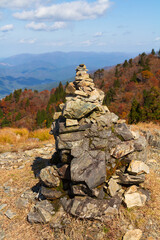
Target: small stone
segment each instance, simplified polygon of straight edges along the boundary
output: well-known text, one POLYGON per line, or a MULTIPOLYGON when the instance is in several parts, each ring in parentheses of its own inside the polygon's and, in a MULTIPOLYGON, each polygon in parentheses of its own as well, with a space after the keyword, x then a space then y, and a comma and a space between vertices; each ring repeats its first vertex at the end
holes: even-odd
POLYGON ((7 207, 7 204, 3 204, 1 205, 0 206, 0 211, 7 207))
POLYGON ((62 114, 61 112, 55 112, 53 118, 53 120, 57 120, 62 114))
POLYGON ((78 124, 78 121, 75 119, 66 119, 66 127, 75 126, 79 125, 78 124))
POLYGON ((126 141, 134 139, 134 137, 131 131, 128 126, 124 123, 119 124, 121 123, 118 124, 116 125, 114 131, 115 129, 115 132, 119 135, 126 141))
POLYGON ((133 229, 135 230, 131 230, 127 231, 123 238, 123 240, 140 240, 142 236, 142 231, 139 229, 133 229))
POLYGON ((113 157, 117 158, 117 159, 122 157, 134 151, 134 145, 132 141, 125 141, 127 142, 122 142, 122 143, 117 145, 116 147, 111 149, 110 152, 110 153, 113 157))
POLYGON ((43 208, 39 207, 37 207, 37 211, 41 217, 43 219, 44 223, 48 223, 51 219, 52 217, 50 213, 43 208))
POLYGON ((115 179, 111 178, 108 183, 108 188, 111 196, 115 196, 117 192, 121 189, 121 187, 118 183, 118 179, 115 179))
POLYGON ((63 194, 63 193, 54 189, 44 187, 43 185, 41 188, 41 194, 47 199, 53 200, 56 199, 60 198, 63 194))
POLYGON ((125 193, 124 196, 124 201, 128 209, 129 208, 133 208, 131 207, 140 206, 138 207, 144 206, 147 199, 147 196, 139 192, 135 192, 131 193, 125 193))
POLYGON ((147 174, 149 173, 149 168, 144 162, 138 161, 131 161, 131 162, 127 170, 129 173, 134 174, 148 173, 147 174))
POLYGON ((17 209, 18 208, 20 209, 26 207, 27 206, 29 202, 28 203, 28 199, 19 198, 16 202, 17 209))
POLYGON ((9 219, 13 219, 16 215, 16 213, 14 213, 10 210, 7 210, 5 213, 5 214, 9 219))
POLYGON ((133 175, 131 175, 127 173, 123 173, 119 171, 118 170, 116 174, 119 176, 119 183, 124 185, 139 184, 144 182, 145 180, 145 174, 133 175))
POLYGON ((60 185, 60 181, 58 173, 54 167, 50 166, 47 167, 42 169, 39 176, 41 180, 45 183, 46 186, 51 187, 58 187, 60 185))
POLYGON ((43 220, 38 212, 34 212, 32 211, 28 213, 27 218, 28 222, 32 224, 35 223, 43 223, 43 220))
POLYGON ((5 234, 3 230, 1 228, 0 231, 0 240, 4 240, 5 238, 5 234))

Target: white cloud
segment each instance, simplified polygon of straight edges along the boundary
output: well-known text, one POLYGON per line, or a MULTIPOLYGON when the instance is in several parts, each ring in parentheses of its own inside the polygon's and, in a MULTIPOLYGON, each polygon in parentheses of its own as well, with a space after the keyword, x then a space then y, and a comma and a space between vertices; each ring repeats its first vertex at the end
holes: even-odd
POLYGON ((10 8, 17 9, 30 8, 41 2, 41 0, 0 0, 0 8, 10 8))
POLYGON ((42 22, 43 23, 38 23, 32 22, 28 24, 27 23, 26 28, 31 29, 37 31, 52 31, 61 29, 65 27, 66 27, 66 23, 64 22, 56 22, 52 25, 51 26, 47 26, 46 24, 42 22))
POLYGON ((34 39, 21 39, 19 42, 23 44, 34 44, 36 41, 35 37, 34 39))
POLYGON ((14 17, 18 19, 25 20, 34 20, 61 21, 70 21, 74 20, 76 21, 88 19, 94 19, 105 14, 106 10, 111 6, 110 0, 99 0, 89 3, 85 0, 78 0, 76 1, 67 2, 59 4, 54 4, 50 6, 41 6, 39 7, 35 10, 18 12, 13 14, 14 17))
POLYGON ((156 41, 160 41, 160 37, 156 37, 155 40, 156 41))
POLYGON ((74 42, 70 41, 51 41, 53 42, 48 42, 43 45, 56 47, 63 46, 67 45, 67 46, 72 44, 74 42))
POLYGON ((94 37, 100 37, 104 34, 101 32, 96 32, 94 35, 94 37))
POLYGON ((7 32, 13 30, 13 24, 7 24, 9 25, 5 25, 1 27, 0 26, 0 31, 5 32, 7 32))
POLYGON ((88 40, 80 42, 81 45, 86 46, 90 46, 94 43, 90 40, 88 40))

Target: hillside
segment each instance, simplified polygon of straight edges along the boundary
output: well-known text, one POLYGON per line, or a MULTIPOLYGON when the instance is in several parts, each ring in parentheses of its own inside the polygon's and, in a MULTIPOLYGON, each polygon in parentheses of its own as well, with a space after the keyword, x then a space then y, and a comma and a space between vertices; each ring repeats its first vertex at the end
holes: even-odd
MULTIPOLYGON (((136 123, 140 121, 160 121, 160 59, 158 55, 152 54, 146 55, 144 52, 135 58, 125 62, 109 69, 99 69, 92 74, 95 84, 105 92, 104 104, 108 106, 110 110, 116 113, 121 118, 127 119, 129 123, 136 123)), ((63 102, 65 97, 65 90, 61 83, 56 89, 54 88, 50 91, 46 90, 41 92, 24 89, 26 90, 22 91, 21 89, 14 91, 14 93, 7 96, 0 101, 0 126, 3 127, 7 126, 18 127, 25 127, 32 129, 43 127, 49 127, 52 121, 52 116, 55 111, 57 111, 59 103, 63 102)))
POLYGON ((118 64, 114 67, 109 70, 100 69, 95 72, 93 76, 95 82, 97 86, 105 92, 105 96, 104 103, 108 106, 110 110, 114 112, 121 118, 128 119, 129 123, 136 123, 140 121, 155 120, 160 120, 160 56, 155 54, 153 50, 153 54, 146 55, 145 53, 140 54, 140 55, 133 59, 128 60, 130 61, 125 60, 123 64, 118 64))
POLYGON ((41 127, 50 127, 52 120, 52 116, 55 110, 57 110, 58 106, 60 102, 64 101, 65 94, 63 84, 62 86, 61 81, 59 85, 56 89, 54 87, 51 91, 45 90, 39 93, 37 90, 33 91, 31 89, 22 91, 22 89, 15 90, 15 91, 0 101, 0 123, 1 127, 9 126, 16 127, 25 127, 29 129, 33 129, 41 127))
POLYGON ((106 66, 112 66, 119 62, 123 61, 130 58, 132 54, 122 53, 112 53, 80 52, 67 52, 69 53, 61 52, 51 52, 53 53, 35 54, 25 54, 17 55, 1 60, 0 65, 0 99, 4 97, 14 91, 15 89, 22 88, 22 89, 27 88, 36 89, 41 91, 46 89, 50 90, 55 87, 57 87, 60 81, 64 83, 64 84, 71 79, 74 75, 75 69, 78 64, 84 62, 88 67, 90 71, 106 66))

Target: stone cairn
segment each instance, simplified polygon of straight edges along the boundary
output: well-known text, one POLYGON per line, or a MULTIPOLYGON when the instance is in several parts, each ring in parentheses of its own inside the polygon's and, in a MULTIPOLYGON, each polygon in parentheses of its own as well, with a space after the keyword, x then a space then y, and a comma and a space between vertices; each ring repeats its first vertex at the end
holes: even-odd
MULTIPOLYGON (((133 132, 124 120, 119 120, 117 115, 111 113, 107 107, 103 105, 104 93, 95 87, 93 80, 90 78, 85 65, 82 64, 77 67, 75 81, 68 84, 66 88, 66 103, 59 105, 62 111, 54 113, 54 120, 51 132, 55 138, 56 151, 53 156, 50 165, 42 169, 39 176, 42 184, 39 195, 45 199, 53 200, 58 199, 64 210, 74 216, 82 218, 99 219, 103 216, 116 214, 122 201, 128 207, 139 206, 143 206, 148 197, 148 193, 141 186, 145 179, 145 174, 149 172, 149 168, 145 163, 147 155, 146 149, 147 145, 146 139, 137 132, 133 132)), ((35 206, 34 210, 28 216, 29 221, 34 222, 35 214, 40 214, 44 217, 44 209, 35 206)), ((49 221, 45 219, 45 222, 49 221)))

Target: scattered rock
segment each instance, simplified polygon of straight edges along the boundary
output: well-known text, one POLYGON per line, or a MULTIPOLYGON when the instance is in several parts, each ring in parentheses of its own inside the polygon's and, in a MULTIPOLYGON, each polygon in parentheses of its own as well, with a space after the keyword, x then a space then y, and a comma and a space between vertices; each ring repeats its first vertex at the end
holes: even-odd
POLYGON ((19 198, 16 202, 17 209, 18 207, 19 209, 27 207, 28 203, 29 203, 28 199, 19 198))
POLYGON ((1 205, 0 206, 0 211, 7 207, 7 204, 3 204, 1 205))
POLYGON ((123 240, 140 240, 142 236, 142 231, 139 229, 133 229, 135 230, 131 230, 127 231, 123 238, 123 240))
POLYGON ((12 218, 16 217, 16 213, 13 213, 9 208, 5 213, 5 215, 10 219, 14 219, 12 218))
POLYGON ((117 193, 121 188, 121 187, 118 183, 118 179, 111 178, 108 183, 108 186, 109 192, 112 197, 116 195, 117 193))
POLYGON ((0 240, 4 240, 5 238, 5 233, 1 228, 0 230, 0 240))
POLYGON ((136 186, 133 186, 131 187, 125 192, 124 197, 124 203, 126 204, 127 208, 131 208, 137 206, 142 207, 140 206, 144 206, 147 199, 147 196, 139 191, 138 190, 136 186))
POLYGON ((44 201, 38 202, 30 212, 27 217, 27 220, 31 223, 46 223, 50 221, 52 217, 52 216, 55 212, 54 213, 54 208, 52 204, 49 201, 45 200, 44 201))
POLYGON ((138 161, 131 161, 131 162, 127 170, 130 174, 136 174, 147 173, 148 175, 149 171, 149 168, 144 162, 138 161))

